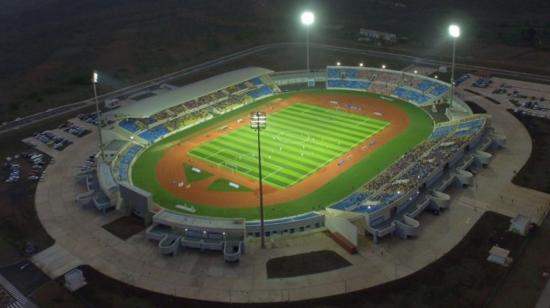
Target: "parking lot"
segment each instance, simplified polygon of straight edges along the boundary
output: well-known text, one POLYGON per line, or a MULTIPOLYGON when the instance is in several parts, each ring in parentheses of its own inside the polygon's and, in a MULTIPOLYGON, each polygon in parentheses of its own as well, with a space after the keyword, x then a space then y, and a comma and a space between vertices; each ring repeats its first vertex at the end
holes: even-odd
POLYGON ((26 178, 31 181, 37 181, 41 180, 44 174, 43 170, 49 159, 44 154, 34 151, 29 151, 11 156, 5 157, 4 159, 1 178, 7 183, 18 183, 22 178, 26 178), (22 165, 23 160, 29 164, 29 168, 27 170, 23 170, 22 165))

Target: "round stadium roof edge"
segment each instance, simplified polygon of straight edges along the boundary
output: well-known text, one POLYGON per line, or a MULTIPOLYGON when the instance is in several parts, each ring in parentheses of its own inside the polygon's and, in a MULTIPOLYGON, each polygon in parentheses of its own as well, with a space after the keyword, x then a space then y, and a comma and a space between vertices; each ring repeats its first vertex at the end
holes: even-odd
POLYGON ((195 82, 173 90, 146 98, 132 103, 112 111, 107 112, 105 116, 117 117, 121 116, 131 118, 143 118, 148 117, 158 112, 197 98, 206 94, 220 90, 235 84, 249 80, 260 76, 273 73, 275 71, 259 67, 248 67, 216 75, 206 79, 195 82))

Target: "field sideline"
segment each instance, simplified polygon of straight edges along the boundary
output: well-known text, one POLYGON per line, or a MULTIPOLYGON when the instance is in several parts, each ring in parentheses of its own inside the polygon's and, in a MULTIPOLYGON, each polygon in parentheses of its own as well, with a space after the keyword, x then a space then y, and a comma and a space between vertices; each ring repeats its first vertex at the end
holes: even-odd
MULTIPOLYGON (((298 103, 269 115, 267 128, 262 133, 262 158, 263 180, 266 184, 279 188, 283 188, 294 185, 320 169, 328 163, 341 156, 365 140, 376 134, 387 126, 389 122, 354 114, 311 105, 298 103)), ((256 133, 246 126, 195 148, 189 153, 192 156, 255 179, 259 179, 257 164, 257 146, 256 133)))
MULTIPOLYGON (((322 187, 309 195, 287 202, 281 203, 266 207, 265 216, 269 219, 295 215, 312 210, 320 209, 347 196, 351 192, 350 188, 359 186, 378 174, 406 152, 429 136, 433 128, 433 122, 429 115, 419 108, 406 102, 392 98, 383 102, 400 108, 410 118, 410 123, 406 130, 391 140, 322 187)), ((352 91, 332 90, 313 90, 287 93, 264 99, 180 132, 170 136, 158 142, 146 150, 136 161, 132 167, 131 176, 134 185, 153 193, 155 202, 166 208, 178 211, 174 206, 185 202, 167 191, 161 186, 157 178, 152 176, 155 172, 156 167, 164 152, 169 145, 194 136, 201 135, 215 128, 218 124, 228 120, 246 116, 251 111, 268 104, 278 98, 284 99, 300 93, 323 96, 332 95, 360 96, 367 98, 380 99, 380 95, 352 91)), ((256 219, 259 211, 255 208, 223 208, 211 206, 207 204, 195 204, 188 202, 186 203, 192 205, 197 209, 196 214, 201 215, 220 217, 241 217, 249 219, 256 219)))

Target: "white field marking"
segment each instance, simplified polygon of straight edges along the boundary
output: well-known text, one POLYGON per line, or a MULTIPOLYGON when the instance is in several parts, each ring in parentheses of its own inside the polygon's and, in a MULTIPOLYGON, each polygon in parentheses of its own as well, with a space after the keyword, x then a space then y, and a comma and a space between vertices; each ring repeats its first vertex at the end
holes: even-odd
MULTIPOLYGON (((306 136, 299 134, 294 134, 298 140, 299 141, 289 140, 285 139, 286 143, 285 145, 296 145, 300 146, 304 144, 304 143, 307 145, 311 145, 319 147, 326 147, 327 145, 331 145, 331 149, 336 150, 339 154, 342 150, 338 148, 342 147, 342 145, 341 144, 331 143, 327 143, 325 139, 320 140, 318 139, 317 141, 312 138, 309 134, 305 135, 306 136)), ((286 131, 281 134, 286 134, 286 131)), ((318 157, 318 154, 314 154, 318 157)))
POLYGON ((358 145, 367 140, 382 130, 391 123, 387 123, 386 126, 383 127, 370 134, 365 138, 357 142, 349 148, 349 150, 341 152, 339 154, 334 156, 323 163, 316 168, 313 169, 309 172, 293 182, 288 186, 291 186, 303 180, 303 179, 316 172, 338 157, 342 155, 347 152, 351 151, 353 149, 358 145))
MULTIPOLYGON (((389 122, 382 127, 369 134, 368 136, 356 142, 350 146, 344 151, 340 150, 324 162, 311 170, 305 174, 301 175, 297 180, 286 186, 279 185, 267 180, 267 178, 276 174, 283 170, 287 170, 280 166, 280 165, 265 161, 265 164, 278 169, 272 172, 267 176, 263 178, 269 184, 279 188, 283 188, 291 186, 301 181, 305 178, 316 172, 338 157, 350 151, 358 145, 379 132, 389 125, 389 122)), ((331 144, 324 141, 318 141, 312 140, 311 136, 307 135, 307 139, 304 135, 302 141, 306 144, 321 147, 331 144)), ((296 141, 285 139, 283 143, 286 145, 304 144, 296 141)), ((247 170, 246 172, 238 171, 257 179, 258 178, 249 174, 252 170, 246 167, 241 166, 239 167, 247 170)), ((284 131, 277 134, 278 139, 286 134, 284 131)), ((216 163, 216 165, 223 164, 226 168, 228 163, 229 162, 225 161, 222 163, 216 163)), ((367 118, 358 124, 362 124, 370 119, 367 118)), ((225 150, 221 150, 209 156, 210 157, 225 150)), ((311 151, 307 151, 308 155, 313 155, 311 151)), ((242 155, 241 153, 236 155, 242 155)))
POLYGON ((276 174, 282 169, 283 169, 282 167, 278 167, 277 170, 274 171, 267 175, 268 176, 263 177, 264 180, 266 180, 271 176, 276 174))
POLYGON ((205 157, 205 159, 210 160, 210 158, 215 156, 224 151, 226 149, 223 149, 219 150, 214 153, 209 155, 210 156, 205 157))
MULTIPOLYGON (((250 157, 245 154, 240 154, 232 150, 226 153, 233 155, 234 158, 239 156, 243 158, 242 160, 230 159, 231 160, 224 159, 222 163, 215 163, 215 164, 226 168, 232 170, 241 168, 247 171, 236 171, 242 173, 243 173, 257 179, 259 177, 251 175, 254 170, 250 168, 247 163, 252 156, 257 161, 256 153, 250 153, 250 157)), ((286 170, 279 165, 275 163, 269 162, 263 159, 261 163, 274 169, 279 169, 286 170)), ((277 185, 273 183, 269 184, 277 186, 283 188, 282 186, 277 185)), ((277 170, 278 172, 282 170, 277 170)), ((297 173, 300 174, 302 173, 297 173)))

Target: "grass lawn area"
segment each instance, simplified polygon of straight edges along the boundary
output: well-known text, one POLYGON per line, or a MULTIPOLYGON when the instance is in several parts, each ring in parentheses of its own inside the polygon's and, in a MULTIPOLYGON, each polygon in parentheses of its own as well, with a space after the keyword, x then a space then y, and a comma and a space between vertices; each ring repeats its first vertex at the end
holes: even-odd
MULTIPOLYGON (((263 181, 267 184, 280 188, 291 186, 301 181, 372 136, 384 129, 389 122, 326 108, 305 104, 295 104, 269 116, 267 128, 261 132, 263 181)), ((245 126, 228 134, 201 145, 191 150, 190 155, 194 157, 255 179, 259 179, 257 164, 257 139, 256 132, 245 126)))
POLYGON ((219 179, 215 181, 208 187, 208 191, 212 191, 231 192, 249 192, 253 190, 239 184, 239 188, 235 188, 229 185, 230 181, 226 179, 219 179))
POLYGON ((187 181, 190 182, 194 182, 198 181, 203 180, 212 176, 212 174, 202 169, 200 173, 199 173, 192 170, 193 166, 186 164, 184 164, 184 169, 187 181))
MULTIPOLYGON (((411 121, 409 127, 403 132, 382 146, 376 151, 314 192, 304 197, 289 202, 267 206, 265 210, 265 218, 270 219, 284 217, 323 208, 349 195, 354 187, 358 187, 380 173, 402 155, 431 135, 434 123, 427 113, 417 107, 402 100, 392 98, 384 101, 398 107, 408 115, 411 121)), ((221 217, 240 217, 248 219, 258 219, 257 209, 235 208, 222 208, 210 206, 206 204, 195 204, 179 199, 162 188, 155 177, 151 177, 159 160, 162 156, 167 144, 208 132, 219 123, 232 119, 237 119, 260 107, 268 104, 278 98, 285 99, 297 93, 286 93, 281 95, 266 98, 180 132, 163 139, 149 148, 138 158, 133 167, 132 176, 134 185, 153 193, 155 202, 171 210, 180 211, 174 206, 183 202, 195 207, 198 215, 221 217)), ((352 91, 332 90, 312 90, 297 92, 312 95, 349 95, 351 100, 353 96, 380 98, 379 95, 352 91)), ((272 123, 268 122, 268 129, 272 123)))

